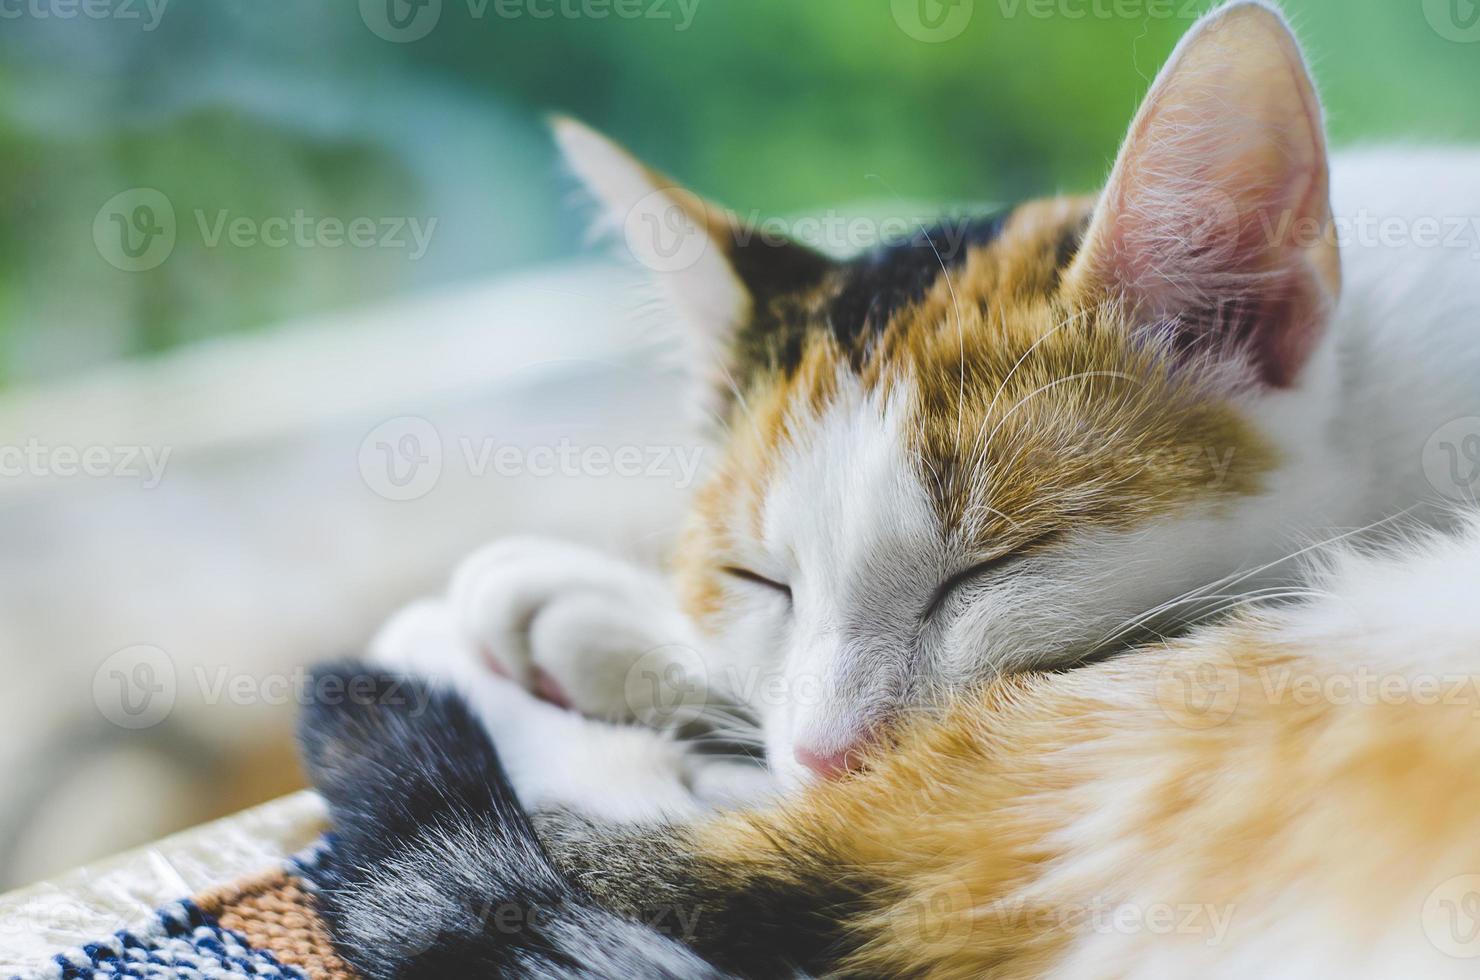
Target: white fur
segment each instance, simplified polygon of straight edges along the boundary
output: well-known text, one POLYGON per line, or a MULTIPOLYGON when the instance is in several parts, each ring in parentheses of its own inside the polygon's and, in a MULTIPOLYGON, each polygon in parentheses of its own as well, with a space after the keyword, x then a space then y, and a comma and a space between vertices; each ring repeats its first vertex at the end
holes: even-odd
POLYGON ((507 538, 474 552, 455 572, 448 595, 452 614, 462 638, 523 685, 533 686, 537 668, 558 682, 576 710, 593 717, 619 721, 638 720, 652 722, 652 704, 639 700, 652 690, 631 674, 636 668, 682 666, 699 641, 692 625, 680 611, 664 582, 653 573, 591 549, 540 538, 507 538))
POLYGON ((467 697, 495 742, 522 803, 532 811, 566 807, 620 821, 688 817, 710 806, 733 805, 757 798, 766 789, 756 767, 693 755, 678 743, 651 729, 595 721, 536 699, 518 685, 487 670, 480 651, 467 640, 448 601, 426 599, 410 605, 390 619, 370 645, 370 659, 376 664, 454 688, 467 697))
MULTIPOLYGON (((677 615, 672 600, 648 575, 607 558, 553 544, 498 544, 469 561, 454 583, 449 615, 462 645, 484 646, 523 681, 534 664, 552 673, 584 711, 599 716, 642 717, 624 682, 638 658, 669 644, 700 653, 705 685, 748 703, 762 718, 770 764, 787 783, 806 777, 792 757, 798 746, 822 753, 843 749, 888 715, 938 688, 997 671, 1057 662, 1141 621, 1172 622, 1293 582, 1301 550, 1401 515, 1442 526, 1449 518, 1423 472, 1423 452, 1434 431, 1455 419, 1480 415, 1480 273, 1480 237, 1466 250, 1354 241, 1343 242, 1344 292, 1327 332, 1292 388, 1249 395, 1243 408, 1282 455, 1262 492, 1235 503, 1193 508, 1135 532, 1084 532, 1004 578, 978 583, 938 626, 919 631, 917 614, 949 567, 916 462, 905 449, 903 397, 884 403, 845 376, 839 396, 780 465, 765 506, 764 535, 748 545, 757 570, 789 581, 795 593, 794 611, 776 593, 734 582, 729 615, 715 636, 702 637, 677 615)), ((1373 215, 1405 221, 1480 214, 1480 152, 1384 150, 1337 158, 1331 179, 1337 220, 1373 215)), ((539 784, 567 776, 591 788, 590 802, 640 783, 651 766, 676 765, 671 744, 649 739, 632 776, 613 760, 569 759, 555 729, 582 723, 542 707, 529 718, 545 736, 531 739, 507 719, 491 724, 530 753, 528 777, 539 784)), ((586 174, 597 189, 630 206, 644 177, 630 160, 599 141, 587 168, 618 167, 617 177, 586 174)), ((660 808, 671 808, 673 793, 652 790, 660 808)), ((613 729, 613 739, 645 740, 613 729)))
MULTIPOLYGON (((735 696, 753 708, 762 721, 769 765, 787 783, 807 775, 794 756, 799 748, 823 755, 839 753, 867 737, 870 729, 886 720, 932 676, 933 648, 916 642, 917 619, 948 567, 938 521, 907 446, 909 389, 901 385, 888 400, 867 391, 851 374, 839 377, 836 397, 817 419, 795 421, 806 436, 785 451, 767 496, 762 539, 750 545, 761 554, 760 568, 782 567, 774 574, 791 585, 794 602, 790 610, 770 592, 741 581, 731 584, 733 600, 715 645, 737 670, 735 696)), ((737 514, 738 527, 749 518, 737 514)))
MULTIPOLYGON (((1109 885, 1088 900, 1103 903, 1097 928, 1081 928, 1052 975, 1067 980, 1103 977, 1164 978, 1474 977, 1476 971, 1465 875, 1476 874, 1469 842, 1434 839, 1432 847, 1399 854, 1379 846, 1370 854, 1353 854, 1349 864, 1324 865, 1297 873, 1276 869, 1270 879, 1281 887, 1241 891, 1235 903, 1175 906, 1174 926, 1151 930, 1134 913, 1166 906, 1168 895, 1202 899, 1177 884, 1187 869, 1144 862, 1122 868, 1118 846, 1144 829, 1144 800, 1156 798, 1166 774, 1153 770, 1106 782, 1067 835, 1092 861, 1065 861, 1055 871, 1059 884, 1085 879, 1109 885), (1375 875, 1386 879, 1381 894, 1352 894, 1339 883, 1370 881, 1375 875), (1435 895, 1460 901, 1453 934, 1435 895), (1118 921, 1112 910, 1118 905, 1134 915, 1118 921)), ((1256 620, 1271 642, 1288 645, 1348 682, 1323 688, 1336 703, 1480 704, 1480 512, 1471 511, 1455 534, 1425 533, 1379 550, 1343 546, 1324 553, 1310 581, 1314 595, 1299 605, 1261 612, 1256 620)), ((1353 831, 1353 846, 1361 847, 1360 831, 1353 831)))

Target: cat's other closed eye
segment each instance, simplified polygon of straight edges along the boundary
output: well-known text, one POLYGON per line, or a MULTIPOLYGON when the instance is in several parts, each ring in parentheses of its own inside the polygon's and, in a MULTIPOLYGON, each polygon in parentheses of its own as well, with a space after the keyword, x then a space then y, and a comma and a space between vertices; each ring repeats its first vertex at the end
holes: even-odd
POLYGON ((942 605, 962 586, 983 576, 1009 568, 1057 541, 1061 536, 1059 532, 1049 532, 991 558, 976 563, 949 576, 938 585, 920 616, 921 622, 928 622, 939 610, 942 605))
POLYGON ((722 571, 729 576, 781 593, 789 603, 793 600, 793 594, 790 586, 740 566, 723 566, 722 571))

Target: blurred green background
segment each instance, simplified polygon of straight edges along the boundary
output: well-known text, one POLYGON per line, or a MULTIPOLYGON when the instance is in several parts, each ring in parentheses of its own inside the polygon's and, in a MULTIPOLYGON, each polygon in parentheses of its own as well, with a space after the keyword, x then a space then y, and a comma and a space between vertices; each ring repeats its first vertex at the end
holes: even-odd
MULTIPOLYGON (((0 23, 0 386, 43 381, 121 358, 142 357, 205 337, 270 327, 294 316, 353 307, 577 253, 584 237, 541 123, 547 110, 568 111, 617 136, 654 164, 735 208, 777 215, 872 199, 997 200, 1096 186, 1145 85, 1203 3, 1169 0, 677 0, 4 0, 0 23), (424 256, 403 248, 210 246, 198 218, 292 216, 437 219, 424 256), (110 197, 141 186, 161 190, 178 214, 177 242, 167 261, 144 271, 120 271, 94 246, 93 221, 110 197)), ((1310 48, 1338 144, 1395 136, 1448 140, 1480 137, 1480 51, 1471 0, 1300 0, 1286 5, 1310 48)))

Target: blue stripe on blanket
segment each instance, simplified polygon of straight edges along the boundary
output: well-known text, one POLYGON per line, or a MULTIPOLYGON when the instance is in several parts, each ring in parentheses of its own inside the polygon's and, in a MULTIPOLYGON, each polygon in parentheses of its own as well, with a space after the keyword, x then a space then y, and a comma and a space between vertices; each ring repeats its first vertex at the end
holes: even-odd
MULTIPOLYGON (((246 978, 267 978, 271 980, 310 980, 303 971, 278 961, 270 952, 252 948, 240 934, 226 929, 188 900, 178 901, 161 908, 150 923, 137 929, 118 932, 113 937, 62 952, 47 966, 12 980, 112 980, 116 978, 137 978, 151 980, 242 980, 246 978)), ((321 843, 288 860, 287 867, 303 887, 314 891, 313 876, 325 854, 325 845, 321 843)))

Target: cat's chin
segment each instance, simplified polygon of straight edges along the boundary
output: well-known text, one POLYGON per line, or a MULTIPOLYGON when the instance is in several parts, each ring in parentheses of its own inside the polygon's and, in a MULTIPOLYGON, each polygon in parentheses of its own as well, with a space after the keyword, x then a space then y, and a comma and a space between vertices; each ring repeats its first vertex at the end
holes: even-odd
POLYGON ((778 789, 783 793, 788 793, 809 785, 815 781, 815 776, 796 760, 793 748, 793 741, 788 720, 780 716, 765 719, 763 726, 766 765, 778 789))
POLYGON ((768 757, 768 764, 778 788, 784 793, 796 791, 821 781, 821 777, 811 770, 797 762, 789 752, 768 757))

